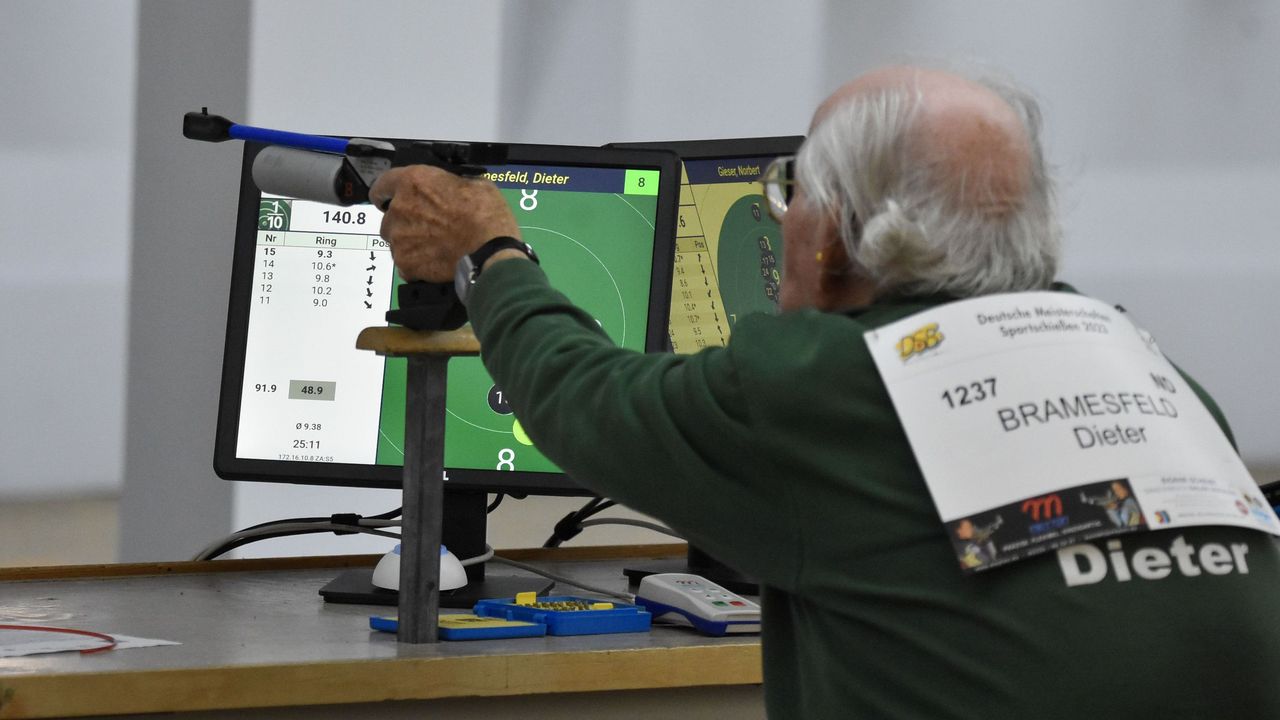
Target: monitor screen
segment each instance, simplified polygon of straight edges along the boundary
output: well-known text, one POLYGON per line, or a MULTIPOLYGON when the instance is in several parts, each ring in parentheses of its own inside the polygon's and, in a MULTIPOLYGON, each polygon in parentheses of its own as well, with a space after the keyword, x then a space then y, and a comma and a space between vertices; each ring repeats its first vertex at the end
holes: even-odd
POLYGON ((768 214, 758 178, 774 158, 796 153, 804 139, 800 136, 616 144, 611 147, 672 150, 683 159, 672 284, 669 335, 671 349, 677 353, 693 353, 705 347, 726 345, 737 318, 752 312, 776 313, 781 276, 782 240, 780 227, 768 214))
MULTIPOLYGON (((386 243, 378 235, 382 214, 370 205, 344 207, 259 193, 251 178, 252 160, 262 146, 247 143, 235 251, 214 469, 223 478, 389 488, 400 487, 403 458, 406 361, 355 349, 355 338, 364 327, 384 324, 400 281, 386 243)), ((523 238, 535 248, 553 285, 594 317, 620 347, 659 352, 666 347, 679 162, 668 152, 512 144, 506 165, 486 168, 515 213, 523 238)), ((449 361, 445 439, 446 486, 469 490, 516 493, 586 494, 533 446, 478 358, 459 357, 449 361)))

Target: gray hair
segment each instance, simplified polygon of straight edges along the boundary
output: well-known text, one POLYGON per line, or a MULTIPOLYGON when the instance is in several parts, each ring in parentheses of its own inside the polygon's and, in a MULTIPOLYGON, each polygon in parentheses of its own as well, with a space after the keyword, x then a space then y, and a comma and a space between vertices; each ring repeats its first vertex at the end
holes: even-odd
MULTIPOLYGON (((1009 212, 994 213, 957 196, 957 185, 914 155, 909 140, 923 97, 912 87, 891 88, 866 97, 856 96, 833 108, 801 148, 796 171, 808 197, 840 221, 839 233, 849 257, 877 283, 879 291, 912 294, 948 293, 959 297, 1047 288, 1055 276, 1059 260, 1061 232, 1056 216, 1053 188, 1040 145, 1040 111, 1033 97, 1005 81, 985 78, 973 80, 1003 98, 1020 118, 1031 149, 1025 194, 1009 212)), ((978 178, 963 178, 962 182, 982 181, 978 178)))

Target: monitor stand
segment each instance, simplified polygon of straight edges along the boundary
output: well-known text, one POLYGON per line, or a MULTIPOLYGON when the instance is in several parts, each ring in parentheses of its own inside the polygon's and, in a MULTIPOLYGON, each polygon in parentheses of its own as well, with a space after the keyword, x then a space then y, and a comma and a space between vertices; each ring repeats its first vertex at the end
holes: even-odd
POLYGON ((655 561, 624 568, 623 572, 633 586, 638 584, 642 578, 648 575, 660 573, 687 573, 701 576, 733 592, 743 595, 759 595, 760 591, 758 581, 720 562, 690 543, 686 558, 655 561))
MULTIPOLYGON (((444 493, 442 543, 459 558, 475 557, 485 552, 487 497, 484 492, 464 491, 444 493)), ((514 571, 510 574, 496 575, 486 572, 485 563, 465 567, 468 581, 464 587, 440 593, 440 607, 471 609, 479 599, 512 598, 519 592, 535 591, 540 595, 546 595, 555 583, 536 575, 514 571)), ((344 571, 318 591, 326 602, 397 606, 398 592, 374 587, 371 581, 373 568, 358 568, 344 571)))

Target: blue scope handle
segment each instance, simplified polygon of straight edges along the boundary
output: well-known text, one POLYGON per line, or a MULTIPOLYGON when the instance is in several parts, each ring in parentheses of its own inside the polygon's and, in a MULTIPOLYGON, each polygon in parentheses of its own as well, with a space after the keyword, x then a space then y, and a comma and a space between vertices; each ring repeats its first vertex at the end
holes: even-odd
POLYGON ((238 124, 218 115, 209 114, 206 107, 200 112, 189 112, 184 115, 183 126, 183 136, 189 139, 211 142, 220 142, 233 139, 251 141, 337 155, 346 154, 349 139, 291 132, 238 124))

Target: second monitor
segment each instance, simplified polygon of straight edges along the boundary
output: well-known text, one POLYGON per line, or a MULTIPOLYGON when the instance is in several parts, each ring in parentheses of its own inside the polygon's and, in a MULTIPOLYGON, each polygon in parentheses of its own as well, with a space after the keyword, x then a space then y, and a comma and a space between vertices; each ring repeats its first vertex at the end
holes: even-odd
POLYGON ((614 144, 617 148, 666 150, 676 153, 683 160, 673 268, 669 334, 672 351, 683 354, 726 344, 739 317, 754 312, 776 313, 781 279, 782 231, 769 215, 758 182, 767 165, 779 156, 796 154, 804 138, 797 136, 614 144))
MULTIPOLYGON (((782 242, 781 227, 769 216, 759 181, 766 167, 776 158, 797 153, 805 138, 798 136, 616 144, 612 147, 674 151, 683 160, 672 281, 669 333, 670 349, 679 354, 695 353, 704 348, 726 345, 738 318, 753 312, 777 313, 781 278, 782 242)), ((743 576, 691 545, 685 560, 628 568, 625 573, 636 583, 646 575, 659 572, 689 572, 702 575, 738 593, 757 594, 756 581, 743 576)))

